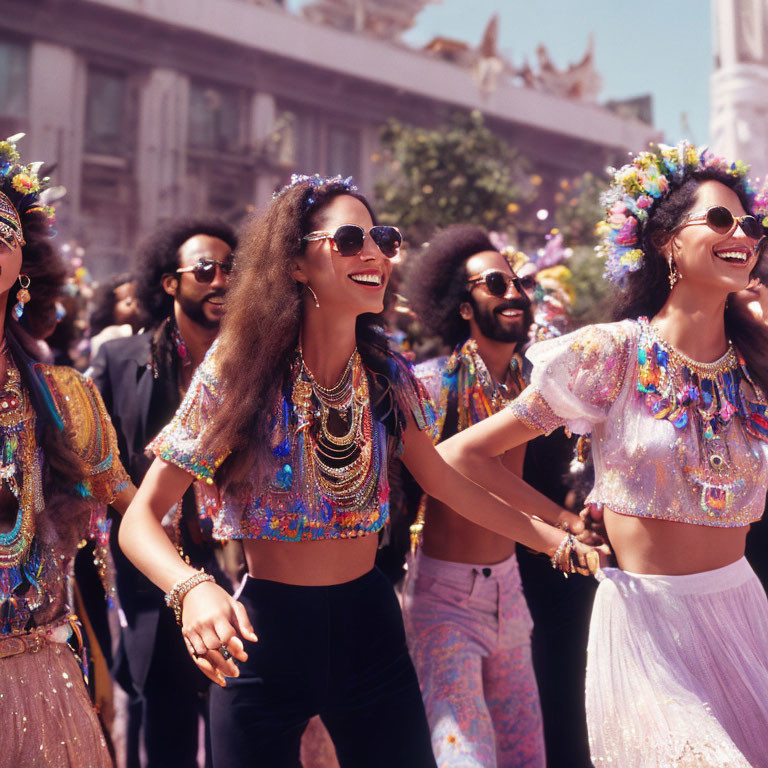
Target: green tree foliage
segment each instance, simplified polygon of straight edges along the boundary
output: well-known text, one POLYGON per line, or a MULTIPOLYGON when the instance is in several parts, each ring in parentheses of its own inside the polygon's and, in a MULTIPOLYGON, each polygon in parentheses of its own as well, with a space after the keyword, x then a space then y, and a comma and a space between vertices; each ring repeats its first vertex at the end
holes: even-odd
POLYGON ((554 195, 555 208, 553 215, 553 222, 563 235, 564 242, 567 246, 592 245, 598 244, 594 226, 605 216, 600 203, 600 195, 607 189, 608 179, 602 179, 587 171, 581 176, 574 179, 560 181, 560 188, 554 195))
POLYGON ((399 225, 411 242, 421 242, 427 239, 435 229, 461 222, 470 222, 492 229, 504 230, 514 226, 514 215, 520 204, 531 196, 525 160, 487 128, 480 112, 455 113, 446 124, 430 129, 415 127, 391 119, 383 128, 380 136, 383 152, 381 160, 385 165, 384 175, 375 187, 382 221, 399 225))
POLYGON ((616 289, 612 283, 602 277, 604 269, 604 259, 599 257, 592 246, 577 246, 566 264, 572 274, 571 284, 575 292, 575 298, 571 313, 574 328, 593 323, 612 321, 611 312, 616 289))

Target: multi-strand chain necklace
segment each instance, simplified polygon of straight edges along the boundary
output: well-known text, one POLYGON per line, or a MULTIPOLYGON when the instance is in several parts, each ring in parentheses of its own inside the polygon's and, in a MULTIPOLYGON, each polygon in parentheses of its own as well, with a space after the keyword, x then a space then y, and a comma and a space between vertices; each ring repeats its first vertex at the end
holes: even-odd
POLYGON ((377 486, 381 461, 380 448, 377 441, 373 440, 373 425, 367 377, 359 354, 356 348, 337 383, 328 389, 318 383, 304 362, 302 351, 300 346, 294 368, 293 401, 298 417, 297 434, 302 435, 303 465, 311 482, 332 505, 344 509, 360 508, 368 505, 377 486), (334 422, 345 429, 341 435, 333 431, 334 422))

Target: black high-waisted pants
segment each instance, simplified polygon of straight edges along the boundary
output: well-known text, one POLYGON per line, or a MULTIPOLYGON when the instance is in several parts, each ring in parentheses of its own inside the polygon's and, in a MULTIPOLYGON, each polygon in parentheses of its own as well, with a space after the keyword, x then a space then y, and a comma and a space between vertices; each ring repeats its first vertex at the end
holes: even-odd
POLYGON ((311 716, 319 715, 330 733, 342 768, 435 768, 427 722, 416 676, 406 645, 400 608, 390 583, 376 568, 360 578, 344 584, 320 587, 296 586, 248 577, 239 599, 243 602, 260 642, 245 643, 249 661, 239 664, 240 678, 227 678, 226 689, 211 685, 210 722, 214 768, 300 768, 299 755, 301 736, 311 716))

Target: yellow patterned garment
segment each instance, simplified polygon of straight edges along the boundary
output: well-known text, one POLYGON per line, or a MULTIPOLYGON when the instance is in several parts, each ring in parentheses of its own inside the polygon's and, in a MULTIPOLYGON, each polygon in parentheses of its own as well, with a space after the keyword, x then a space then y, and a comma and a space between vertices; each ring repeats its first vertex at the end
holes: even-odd
POLYGON ((626 515, 718 527, 744 527, 762 516, 768 481, 768 445, 766 441, 766 400, 761 390, 754 384, 738 351, 733 347, 715 364, 699 364, 689 361, 659 338, 647 320, 642 319, 588 326, 570 334, 533 345, 527 355, 533 365, 530 386, 509 406, 518 418, 537 431, 550 432, 563 424, 573 433, 591 434, 596 483, 586 502, 600 504, 626 515))
POLYGON ((2 444, 0 470, 6 483, 16 484, 21 492, 16 526, 0 535, 0 635, 18 632, 66 618, 69 612, 66 590, 71 560, 86 539, 96 542, 96 561, 102 575, 106 580, 106 558, 109 540, 109 528, 106 514, 107 506, 129 481, 119 459, 115 433, 95 385, 73 369, 36 364, 34 370, 50 412, 58 421, 76 455, 83 463, 87 476, 79 483, 44 485, 46 474, 41 463, 36 437, 37 418, 25 390, 21 390, 21 402, 14 413, 0 413, 0 440, 2 444))

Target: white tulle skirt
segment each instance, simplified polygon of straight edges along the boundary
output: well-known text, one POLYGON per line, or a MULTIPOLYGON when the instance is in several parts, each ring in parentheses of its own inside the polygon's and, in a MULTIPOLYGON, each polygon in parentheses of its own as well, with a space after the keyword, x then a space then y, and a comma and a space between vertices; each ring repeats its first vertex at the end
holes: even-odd
POLYGON ((596 594, 590 630, 586 690, 586 704, 592 760, 597 768, 608 765, 618 768, 689 768, 768 768, 768 598, 745 558, 723 568, 686 576, 640 575, 608 568, 596 594))

